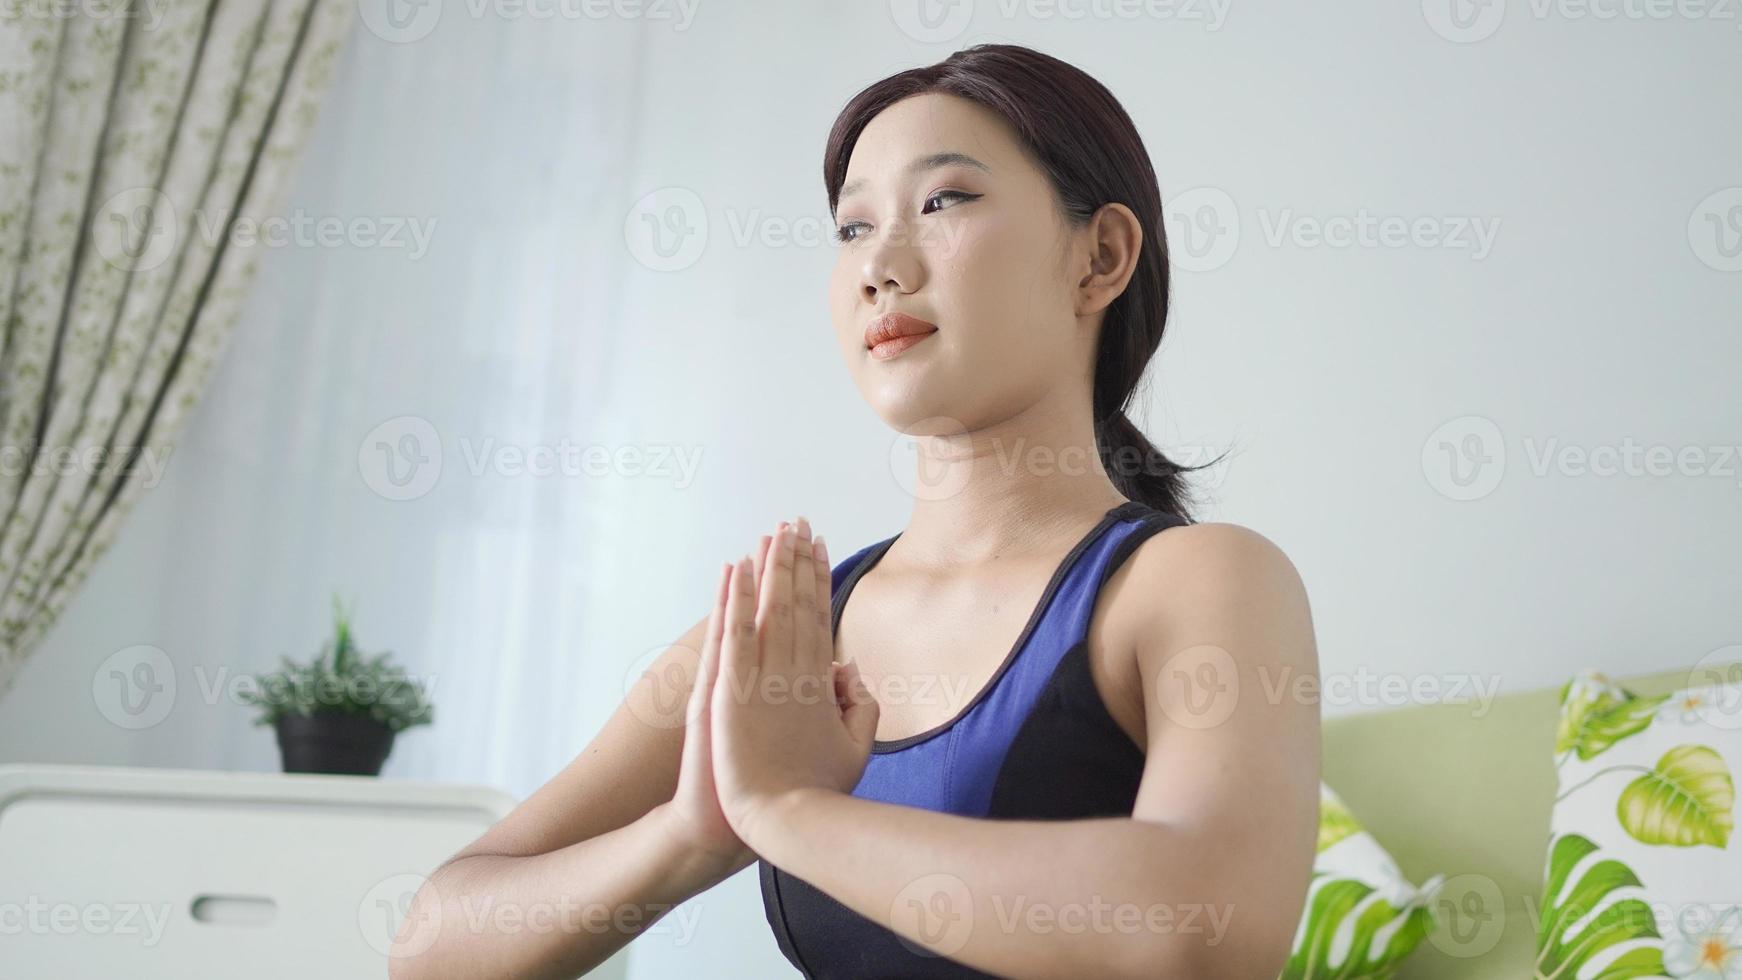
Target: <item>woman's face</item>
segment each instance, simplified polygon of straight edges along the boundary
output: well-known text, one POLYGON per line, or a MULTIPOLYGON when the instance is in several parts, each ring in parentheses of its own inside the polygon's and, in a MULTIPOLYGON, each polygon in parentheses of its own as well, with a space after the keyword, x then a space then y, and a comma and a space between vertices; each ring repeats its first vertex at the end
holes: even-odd
POLYGON ((840 253, 830 284, 830 305, 835 331, 856 385, 874 410, 896 430, 916 435, 970 432, 998 423, 1071 385, 1086 399, 1091 341, 1075 314, 1073 285, 1088 267, 1067 227, 1048 179, 1024 153, 1007 123, 994 112, 958 96, 933 93, 907 98, 883 110, 863 129, 850 158, 836 214, 840 253), (934 324, 936 331, 892 357, 880 358, 867 348, 866 328, 874 319, 894 311, 934 324))

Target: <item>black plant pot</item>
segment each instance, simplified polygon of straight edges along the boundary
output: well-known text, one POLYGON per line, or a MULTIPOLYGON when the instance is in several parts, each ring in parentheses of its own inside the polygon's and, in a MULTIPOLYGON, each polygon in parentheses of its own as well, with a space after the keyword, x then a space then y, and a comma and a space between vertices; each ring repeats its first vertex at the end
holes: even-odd
POLYGON ((321 712, 311 716, 283 715, 276 722, 277 738, 285 772, 342 774, 374 776, 378 774, 391 749, 395 734, 389 726, 366 717, 333 712, 321 712))

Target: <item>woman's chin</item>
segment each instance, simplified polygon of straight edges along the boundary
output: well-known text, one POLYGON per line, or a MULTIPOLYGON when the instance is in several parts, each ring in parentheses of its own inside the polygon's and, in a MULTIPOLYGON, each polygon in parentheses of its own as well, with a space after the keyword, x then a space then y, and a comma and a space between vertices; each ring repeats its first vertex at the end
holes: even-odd
POLYGON ((880 406, 878 414, 893 430, 907 437, 938 437, 963 436, 967 434, 967 427, 960 418, 950 412, 949 407, 934 399, 904 399, 888 402, 880 406))

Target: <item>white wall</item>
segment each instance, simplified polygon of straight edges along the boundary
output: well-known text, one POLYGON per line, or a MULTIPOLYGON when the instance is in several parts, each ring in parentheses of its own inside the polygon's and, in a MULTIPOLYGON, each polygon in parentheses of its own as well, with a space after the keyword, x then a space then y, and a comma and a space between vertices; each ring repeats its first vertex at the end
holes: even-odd
MULTIPOLYGON (((438 725, 404 735, 385 775, 491 783, 523 796, 579 751, 617 701, 638 660, 703 614, 713 569, 781 517, 805 512, 841 553, 899 530, 907 511, 884 428, 857 398, 830 340, 822 291, 833 247, 735 240, 745 221, 762 233, 827 221, 819 158, 833 114, 865 82, 982 39, 1025 42, 1084 66, 1110 86, 1138 121, 1162 179, 1178 261, 1176 316, 1156 365, 1146 424, 1164 447, 1235 455, 1214 478, 1207 518, 1242 522, 1279 542, 1307 580, 1326 678, 1498 679, 1506 691, 1549 685, 1586 666, 1626 673, 1681 666, 1742 639, 1742 466, 1733 447, 1742 441, 1742 257, 1742 128, 1735 126, 1736 20, 1594 16, 1498 0, 1463 34, 1437 4, 1233 4, 1208 21, 1177 16, 1067 18, 1048 5, 975 4, 962 32, 931 44, 900 4, 702 4, 687 27, 643 17, 535 19, 441 0, 428 36, 393 44, 359 25, 285 213, 420 224, 428 247, 306 244, 272 250, 226 360, 157 486, 0 706, 0 759, 274 770, 271 734, 201 683, 314 651, 335 589, 358 600, 358 637, 437 679, 438 725), (571 441, 702 453, 692 483, 677 475, 471 476, 465 453, 484 439, 522 446, 571 441), (439 480, 415 500, 390 500, 359 463, 384 419, 426 419, 443 455, 439 480), (675 272, 625 242, 642 194, 659 189, 708 223, 699 255, 675 272), (178 691, 156 725, 123 728, 107 673, 142 644, 165 651, 178 691), (1594 475, 1534 458, 1546 446, 1655 446, 1697 457, 1683 475, 1594 475), (1419 221, 1430 246, 1312 244, 1314 229, 1361 215, 1419 221), (1470 501, 1438 446, 1484 439, 1505 458, 1470 501), (1479 256, 1456 227, 1471 217, 1495 234, 1479 256), (1186 237, 1199 217, 1239 238, 1186 237)), ((634 946, 635 976, 767 976, 783 970, 748 872, 700 899, 695 937, 647 936, 634 946)), ((1384 707, 1371 698, 1326 704, 1331 713, 1384 707)))

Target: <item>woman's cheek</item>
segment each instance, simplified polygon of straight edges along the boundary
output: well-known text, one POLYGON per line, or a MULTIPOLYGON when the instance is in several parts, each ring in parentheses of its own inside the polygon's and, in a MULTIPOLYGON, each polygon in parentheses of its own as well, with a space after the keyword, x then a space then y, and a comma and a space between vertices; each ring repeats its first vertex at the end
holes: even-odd
POLYGON ((996 222, 976 221, 961 218, 938 221, 930 230, 928 245, 928 256, 936 263, 963 264, 996 240, 996 222))
POLYGON ((834 332, 844 354, 849 352, 854 339, 853 334, 855 330, 854 313, 857 303, 858 278, 843 255, 830 279, 827 300, 827 306, 834 332))

